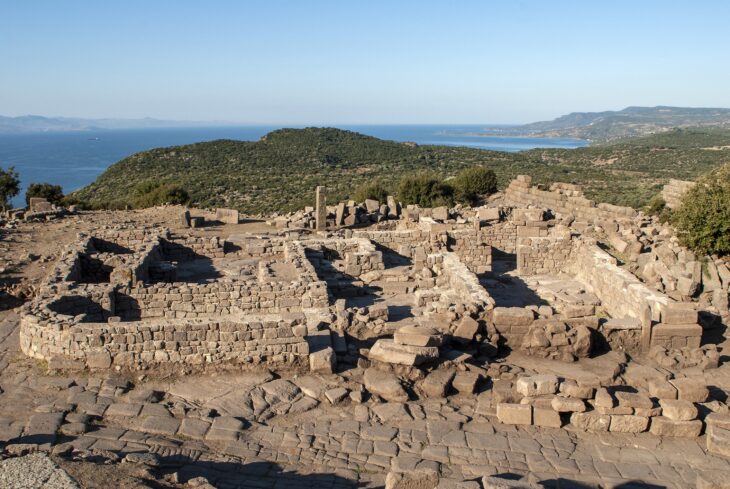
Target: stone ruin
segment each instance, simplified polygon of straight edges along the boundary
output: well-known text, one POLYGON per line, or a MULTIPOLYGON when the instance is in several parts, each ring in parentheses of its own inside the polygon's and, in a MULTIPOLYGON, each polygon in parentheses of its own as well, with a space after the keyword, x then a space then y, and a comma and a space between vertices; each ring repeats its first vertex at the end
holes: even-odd
MULTIPOLYGON (((708 449, 730 457, 730 424, 724 400, 714 399, 708 386, 687 375, 686 370, 718 367, 722 353, 706 340, 712 330, 728 322, 728 264, 715 257, 701 258, 680 246, 671 229, 629 208, 591 202, 576 185, 554 184, 547 190, 532 185, 529 176, 518 176, 499 198, 480 208, 430 209, 399 205, 391 196, 387 202, 343 203, 327 207, 323 188, 317 188, 317 208, 272 219, 279 233, 200 237, 185 230, 118 227, 83 236, 59 258, 36 299, 25 307, 21 320, 21 349, 29 356, 48 361, 50 368, 145 370, 174 365, 189 370, 239 369, 255 366, 329 373, 354 368, 363 368, 362 389, 378 401, 395 402, 460 395, 473 397, 476 412, 508 424, 558 428, 569 425, 580 430, 696 437, 707 428, 708 449)), ((218 220, 238 223, 238 215, 221 211, 218 220)))

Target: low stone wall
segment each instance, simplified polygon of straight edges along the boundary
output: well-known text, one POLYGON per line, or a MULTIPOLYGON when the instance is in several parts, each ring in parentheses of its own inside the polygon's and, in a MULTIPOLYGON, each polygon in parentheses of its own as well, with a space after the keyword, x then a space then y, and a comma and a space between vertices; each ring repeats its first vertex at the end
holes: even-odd
MULTIPOLYGON (((465 224, 460 228, 455 225, 437 223, 429 218, 422 218, 419 223, 410 223, 403 221, 405 229, 373 231, 369 230, 358 230, 353 232, 353 236, 366 238, 378 244, 412 260, 417 269, 424 265, 428 255, 443 251, 454 252, 471 271, 478 274, 491 271, 492 263, 492 248, 489 241, 499 236, 500 243, 511 240, 510 236, 515 227, 489 226, 480 228, 473 223, 465 224), (407 227, 411 225, 416 227, 407 227)), ((513 250, 515 245, 509 246, 505 245, 506 251, 513 250)))
POLYGON ((509 184, 505 191, 505 199, 510 203, 517 206, 527 206, 531 205, 539 207, 548 208, 554 212, 574 216, 577 220, 592 222, 596 219, 624 219, 636 216, 636 211, 629 207, 623 207, 605 203, 597 204, 593 201, 585 198, 579 186, 562 183, 556 183, 552 185, 550 190, 544 190, 531 186, 532 178, 525 175, 520 175, 509 184))
POLYGON ((573 249, 573 243, 570 231, 563 226, 552 228, 532 226, 518 227, 518 234, 516 250, 518 273, 524 276, 543 274, 558 274, 564 272, 568 266, 573 249))
POLYGON ((661 192, 661 196, 668 208, 673 209, 678 208, 681 204, 681 200, 685 193, 697 184, 691 181, 684 181, 675 179, 671 179, 667 184, 665 184, 661 192))
POLYGON ((309 353, 303 316, 289 318, 260 316, 205 320, 172 320, 124 323, 120 322, 104 323, 75 323, 70 320, 55 323, 55 327, 49 327, 46 321, 34 315, 25 315, 21 317, 20 343, 23 353, 38 359, 50 360, 56 357, 79 362, 90 368, 106 368, 115 365, 133 369, 147 368, 166 363, 194 365, 233 363, 257 363, 261 361, 292 362, 298 359, 306 359, 309 353))
POLYGON ((617 260, 595 244, 581 242, 574 248, 572 265, 566 268, 594 294, 601 300, 603 306, 611 316, 617 318, 630 317, 642 320, 645 316, 645 310, 649 308, 651 320, 656 322, 660 321, 662 312, 672 300, 668 297, 657 291, 650 289, 631 273, 617 265, 617 260))

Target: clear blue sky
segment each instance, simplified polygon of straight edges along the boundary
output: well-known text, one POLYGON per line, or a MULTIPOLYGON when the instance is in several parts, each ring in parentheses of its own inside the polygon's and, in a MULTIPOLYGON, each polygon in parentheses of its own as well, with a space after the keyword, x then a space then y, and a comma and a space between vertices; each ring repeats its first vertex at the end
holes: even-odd
POLYGON ((248 1, 121 0, 117 1, 0 0, 0 114, 96 117, 150 117, 184 120, 223 120, 262 124, 411 123, 512 123, 548 119, 572 111, 619 109, 629 105, 730 106, 730 2, 697 0, 515 1, 280 0, 248 1))

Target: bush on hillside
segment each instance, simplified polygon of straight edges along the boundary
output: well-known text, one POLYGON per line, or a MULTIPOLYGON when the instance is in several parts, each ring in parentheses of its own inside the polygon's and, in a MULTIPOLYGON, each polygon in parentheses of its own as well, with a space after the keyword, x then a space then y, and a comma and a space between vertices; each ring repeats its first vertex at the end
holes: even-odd
POLYGON ((357 202, 363 202, 367 199, 373 199, 378 201, 381 203, 385 203, 389 192, 384 183, 381 179, 376 179, 359 186, 355 191, 352 198, 357 202))
POLYGON ((10 204, 10 200, 18 194, 20 190, 20 184, 18 172, 16 171, 14 167, 10 167, 6 170, 0 169, 0 206, 3 210, 7 209, 10 204))
POLYGON ((25 197, 26 205, 30 205, 30 198, 45 198, 50 204, 60 205, 65 197, 61 186, 48 183, 31 183, 26 192, 25 197))
POLYGON ((433 174, 427 173, 420 173, 413 175, 406 175, 400 181, 398 188, 398 198, 404 205, 416 204, 424 207, 453 206, 453 188, 433 174))
POLYGON ((454 188, 456 200, 461 203, 470 204, 477 203, 481 197, 494 193, 497 189, 497 177, 493 171, 483 166, 475 166, 461 171, 451 182, 454 188))
POLYGON ((688 191, 682 199, 680 207, 673 212, 672 222, 679 232, 679 236, 682 244, 700 253, 724 255, 730 253, 730 163, 710 173, 699 180, 697 185, 688 191))
POLYGON ((172 184, 168 184, 155 181, 148 181, 140 184, 135 188, 133 205, 138 208, 144 208, 167 204, 174 205, 186 204, 190 201, 188 193, 182 187, 172 184))

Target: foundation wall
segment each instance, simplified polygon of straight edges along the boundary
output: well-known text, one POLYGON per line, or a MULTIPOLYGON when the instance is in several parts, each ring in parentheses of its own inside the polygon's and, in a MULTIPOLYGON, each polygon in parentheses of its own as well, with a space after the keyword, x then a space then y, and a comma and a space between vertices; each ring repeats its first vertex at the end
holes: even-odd
POLYGON ((59 357, 81 362, 92 368, 106 368, 114 364, 128 368, 142 368, 167 363, 195 365, 233 363, 257 363, 263 360, 290 362, 307 357, 309 352, 303 318, 286 319, 276 318, 249 318, 202 320, 170 320, 159 322, 58 324, 51 328, 36 316, 26 315, 21 318, 20 342, 22 351, 31 357, 48 360, 59 357))

